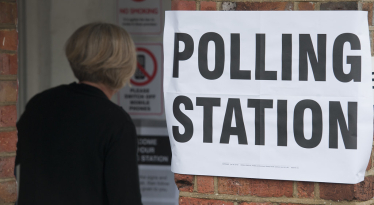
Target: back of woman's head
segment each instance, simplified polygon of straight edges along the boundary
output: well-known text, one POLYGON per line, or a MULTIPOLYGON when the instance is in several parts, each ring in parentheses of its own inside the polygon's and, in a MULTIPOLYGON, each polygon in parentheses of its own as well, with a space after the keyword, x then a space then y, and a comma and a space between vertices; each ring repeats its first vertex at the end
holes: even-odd
POLYGON ((136 53, 134 44, 129 34, 123 29, 115 25, 106 23, 91 23, 81 27, 67 40, 65 51, 67 57, 75 76, 80 82, 85 81, 96 83, 101 83, 114 90, 119 89, 127 83, 135 72, 136 64, 136 53))

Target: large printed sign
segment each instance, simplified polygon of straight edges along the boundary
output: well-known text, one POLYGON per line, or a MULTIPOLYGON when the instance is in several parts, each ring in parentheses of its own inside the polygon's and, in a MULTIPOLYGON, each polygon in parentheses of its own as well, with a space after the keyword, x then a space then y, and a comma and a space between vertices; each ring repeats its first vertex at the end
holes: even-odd
POLYGON ((357 183, 363 180, 371 152, 373 127, 370 44, 367 20, 367 12, 356 11, 326 12, 285 12, 201 12, 174 11, 167 12, 164 34, 164 91, 167 122, 172 150, 172 172, 188 174, 288 180, 347 183, 357 183))

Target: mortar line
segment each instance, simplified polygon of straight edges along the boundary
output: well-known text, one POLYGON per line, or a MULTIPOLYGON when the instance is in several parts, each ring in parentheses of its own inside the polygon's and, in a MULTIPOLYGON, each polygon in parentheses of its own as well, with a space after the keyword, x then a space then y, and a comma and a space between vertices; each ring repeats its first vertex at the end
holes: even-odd
POLYGON ((0 152, 0 157, 12 157, 16 156, 16 152, 2 152, 1 154, 0 152))
POLYGON ((0 75, 0 81, 16 81, 17 79, 17 75, 0 75))
POLYGON ((0 30, 13 30, 17 28, 18 27, 14 24, 0 24, 0 30))
POLYGON ((360 202, 356 202, 355 205, 370 205, 374 204, 374 199, 370 199, 372 200, 360 202))
POLYGON ((374 176, 374 169, 371 169, 365 172, 365 177, 370 176, 374 176))
POLYGON ((222 6, 222 2, 216 2, 216 9, 217 11, 221 11, 222 9, 221 10, 222 6))
POLYGON ((298 6, 299 2, 294 2, 294 11, 298 11, 298 6))
POLYGON ((5 50, 0 49, 0 53, 11 54, 17 54, 17 51, 5 50))
POLYGON ((315 6, 315 10, 320 10, 320 8, 321 2, 316 2, 315 6))
POLYGON ((16 105, 16 102, 0 102, 0 106, 7 106, 12 105, 16 105))
POLYGON ((6 132, 17 131, 16 127, 0 127, 0 132, 6 132))
POLYGON ((216 176, 213 177, 214 181, 214 194, 218 195, 218 177, 216 176))
POLYGON ((315 199, 299 198, 276 197, 267 197, 269 198, 253 196, 246 195, 248 196, 235 195, 219 194, 221 195, 210 194, 206 194, 186 192, 180 192, 180 197, 187 197, 205 199, 209 199, 220 200, 236 202, 249 202, 262 203, 266 202, 275 203, 288 203, 286 204, 292 203, 296 204, 325 205, 327 204, 332 205, 352 205, 357 204, 357 201, 347 202, 338 202, 330 200, 315 199))
MULTIPOLYGON (((231 1, 225 0, 213 0, 216 2, 249 2, 247 3, 256 2, 284 2, 284 0, 250 0, 252 1, 244 0, 229 0, 231 1)), ((367 2, 374 2, 374 0, 313 0, 313 2, 360 2, 358 1, 367 2)), ((309 0, 290 0, 287 2, 312 2, 309 0)), ((196 1, 196 3, 201 2, 200 0, 198 1, 196 1)), ((213 1, 211 0, 205 0, 208 1, 213 1)))
POLYGON ((198 191, 197 186, 197 177, 195 174, 194 179, 194 184, 193 191, 196 192, 198 191))
POLYGON ((297 183, 295 180, 293 183, 293 196, 294 198, 298 198, 297 183))
POLYGON ((316 182, 314 184, 314 196, 315 194, 314 198, 316 199, 320 199, 320 193, 319 184, 320 183, 316 182))
POLYGON ((15 178, 2 178, 4 179, 0 179, 0 182, 6 182, 15 181, 15 178))
POLYGON ((358 4, 358 10, 361 11, 362 11, 362 1, 359 1, 358 4))

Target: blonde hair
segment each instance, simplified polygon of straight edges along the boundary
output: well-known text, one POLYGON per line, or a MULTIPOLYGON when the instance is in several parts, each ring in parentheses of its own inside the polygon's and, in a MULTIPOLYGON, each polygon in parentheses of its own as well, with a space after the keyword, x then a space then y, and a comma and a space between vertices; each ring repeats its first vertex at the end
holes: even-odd
POLYGON ((83 26, 76 30, 68 40, 65 47, 65 53, 76 78, 80 81, 87 81, 95 83, 101 83, 105 85, 109 88, 115 90, 122 88, 125 84, 129 82, 136 69, 136 52, 134 44, 129 34, 124 29, 112 24, 104 23, 92 23, 83 26))

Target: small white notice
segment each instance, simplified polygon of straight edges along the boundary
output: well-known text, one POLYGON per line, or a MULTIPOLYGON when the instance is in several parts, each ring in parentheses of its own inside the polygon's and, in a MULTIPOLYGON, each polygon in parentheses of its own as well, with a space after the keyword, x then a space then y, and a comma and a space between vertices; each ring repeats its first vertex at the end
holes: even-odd
POLYGON ((134 75, 130 81, 131 86, 128 85, 121 89, 118 95, 119 105, 123 107, 133 118, 137 119, 141 118, 164 119, 162 84, 163 71, 162 64, 163 59, 162 56, 162 44, 158 43, 150 43, 148 44, 136 44, 137 50, 137 67, 134 75))
POLYGON ((117 16, 119 25, 126 29, 126 30, 132 34, 139 35, 160 35, 162 30, 161 29, 161 24, 162 0, 118 0, 117 16))
POLYGON ((137 127, 138 141, 138 153, 139 175, 140 187, 143 205, 177 205, 179 193, 174 181, 174 174, 170 171, 171 157, 171 150, 169 140, 167 133, 166 127, 137 127))
POLYGON ((164 36, 164 81, 165 111, 172 150, 172 172, 186 174, 287 180, 345 183, 354 184, 363 180, 371 152, 373 137, 373 126, 371 68, 371 60, 367 12, 359 11, 291 11, 221 12, 171 11, 166 13, 164 36))

